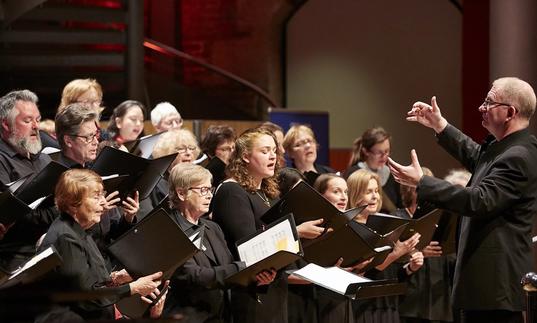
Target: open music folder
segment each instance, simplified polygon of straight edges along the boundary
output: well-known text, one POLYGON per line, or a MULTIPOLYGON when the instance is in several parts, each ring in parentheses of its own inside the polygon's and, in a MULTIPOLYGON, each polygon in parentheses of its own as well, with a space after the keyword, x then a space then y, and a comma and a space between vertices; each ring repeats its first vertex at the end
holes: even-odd
POLYGON ((158 141, 161 135, 167 131, 161 132, 144 136, 133 141, 125 142, 124 145, 130 153, 143 158, 149 158, 152 154, 154 147, 158 141))
POLYGON ((343 258, 342 267, 349 267, 366 260, 373 258, 364 270, 374 267, 382 263, 393 248, 394 243, 405 229, 405 224, 386 234, 382 235, 375 232, 363 224, 359 223, 355 221, 351 221, 343 227, 327 234, 311 244, 304 246, 304 259, 309 262, 326 267, 334 266, 340 258, 343 258))
POLYGON ((68 170, 68 168, 54 161, 50 161, 43 169, 37 173, 28 175, 23 177, 18 180, 7 185, 9 190, 19 199, 28 205, 29 205, 43 198, 54 194, 54 190, 57 182, 64 171, 68 170))
POLYGON ((309 264, 302 268, 291 272, 295 275, 311 282, 317 285, 352 299, 362 299, 381 296, 398 295, 404 294, 406 290, 406 283, 399 283, 395 280, 383 280, 377 281, 366 278, 344 270, 338 267, 322 267, 315 264, 309 264))
POLYGON ((378 213, 369 216, 366 225, 376 231, 382 234, 394 228, 403 224, 408 224, 404 232, 401 234, 400 239, 402 241, 406 240, 416 233, 420 233, 421 237, 416 249, 421 250, 429 244, 432 239, 443 211, 439 209, 435 209, 417 219, 407 219, 391 215, 378 213))
POLYGON ((22 217, 30 212, 31 208, 22 201, 13 195, 11 191, 6 190, 0 194, 0 210, 3 210, 0 213, 0 222, 6 226, 11 224, 15 222, 18 218, 22 217))
MULTIPOLYGON (((149 214, 132 228, 110 244, 108 248, 110 252, 125 268, 134 279, 161 271, 163 272, 162 281, 168 279, 178 267, 182 265, 199 250, 195 243, 202 240, 203 232, 194 231, 192 239, 183 232, 178 224, 162 209, 156 209, 149 214)), ((122 313, 134 318, 143 316, 149 305, 142 301, 138 295, 134 295, 119 301, 118 307, 122 313)))
POLYGON ((280 198, 260 219, 266 223, 271 223, 283 215, 292 213, 295 219, 296 223, 300 224, 304 222, 324 218, 322 226, 336 229, 342 227, 348 222, 358 215, 366 206, 357 207, 343 212, 340 211, 310 185, 303 181, 301 181, 294 187, 280 198))
POLYGON ((0 274, 0 289, 11 287, 20 284, 27 284, 35 281, 62 263, 61 257, 53 246, 51 246, 46 249, 38 253, 16 270, 10 273, 4 273, 0 274))
POLYGON ((110 147, 105 147, 98 156, 91 168, 101 176, 120 175, 129 175, 120 188, 120 196, 123 200, 129 194, 137 190, 140 195, 140 200, 147 198, 174 160, 177 154, 173 154, 154 159, 147 159, 110 147))
POLYGON ((272 223, 263 231, 259 231, 236 242, 240 260, 245 262, 247 267, 240 271, 226 278, 226 283, 247 286, 255 282, 256 280, 255 276, 262 271, 273 269, 278 270, 300 259, 303 253, 293 217, 291 213, 272 223))

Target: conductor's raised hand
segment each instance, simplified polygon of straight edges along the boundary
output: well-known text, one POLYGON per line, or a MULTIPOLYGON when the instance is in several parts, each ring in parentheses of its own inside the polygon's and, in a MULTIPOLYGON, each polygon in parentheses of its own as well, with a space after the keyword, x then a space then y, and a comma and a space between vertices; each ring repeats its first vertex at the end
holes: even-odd
POLYGON ((395 180, 399 183, 408 186, 412 187, 416 187, 420 180, 423 176, 423 171, 420 165, 416 151, 413 148, 411 151, 411 164, 407 166, 404 166, 396 162, 392 159, 388 157, 388 166, 395 180))
POLYGON ((437 134, 443 131, 447 124, 447 120, 442 116, 439 108, 436 101, 436 97, 433 95, 430 105, 426 103, 419 101, 414 103, 412 108, 407 114, 406 120, 411 121, 417 122, 425 126, 433 129, 437 134))

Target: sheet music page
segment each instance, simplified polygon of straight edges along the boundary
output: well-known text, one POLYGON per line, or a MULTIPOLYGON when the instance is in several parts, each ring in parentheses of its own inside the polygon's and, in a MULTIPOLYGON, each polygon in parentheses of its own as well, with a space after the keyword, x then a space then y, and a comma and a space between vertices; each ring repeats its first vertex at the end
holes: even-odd
POLYGON ((312 263, 293 273, 315 284, 326 288, 336 292, 342 295, 344 295, 349 284, 356 283, 370 282, 371 280, 346 271, 338 267, 333 267, 325 268, 312 263))
POLYGON ((247 267, 281 250, 297 253, 299 252, 299 244, 298 240, 295 240, 290 222, 286 220, 270 228, 238 246, 238 250, 241 261, 245 261, 247 267))
POLYGON ((156 134, 152 135, 148 135, 141 138, 139 143, 138 148, 141 152, 141 153, 140 157, 147 158, 151 156, 153 149, 157 142, 160 137, 160 134, 156 134))
POLYGON ((58 152, 60 152, 60 149, 53 147, 46 146, 48 147, 44 147, 41 151, 41 153, 47 154, 48 155, 58 152))
POLYGON ((53 254, 53 249, 50 247, 40 253, 36 255, 28 261, 21 267, 14 272, 13 273, 8 279, 9 280, 15 277, 26 270, 27 269, 33 266, 43 259, 45 259, 53 254))

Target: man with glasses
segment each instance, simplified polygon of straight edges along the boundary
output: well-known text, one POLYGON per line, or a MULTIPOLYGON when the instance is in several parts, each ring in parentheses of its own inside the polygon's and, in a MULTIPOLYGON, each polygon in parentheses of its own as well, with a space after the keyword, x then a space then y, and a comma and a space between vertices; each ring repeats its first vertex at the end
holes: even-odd
MULTIPOLYGON (((1 124, 0 141, 0 190, 4 189, 6 185, 27 175, 37 173, 47 165, 51 160, 49 156, 41 153, 42 145, 39 134, 39 124, 41 117, 37 104, 38 98, 34 93, 28 90, 22 90, 11 92, 0 98, 0 120, 1 124)), ((57 215, 52 208, 39 208, 19 219, 13 224, 9 226, 1 224, 0 231, 0 270, 9 271, 14 270, 25 261, 35 254, 35 243, 41 234, 45 233, 48 227, 57 215)))
POLYGON ((461 162, 473 175, 468 186, 464 188, 433 177, 423 175, 415 150, 411 151, 412 163, 408 166, 403 166, 390 159, 389 164, 395 179, 403 184, 417 187, 419 201, 431 202, 440 207, 462 215, 453 290, 454 309, 460 310, 462 322, 523 322, 524 297, 520 284, 520 278, 534 266, 531 240, 532 223, 537 207, 537 139, 528 130, 530 120, 535 110, 536 98, 534 91, 529 84, 517 78, 507 77, 496 80, 479 110, 482 114, 482 124, 491 134, 481 146, 454 127, 442 116, 434 96, 430 105, 416 101, 406 120, 417 122, 435 130, 440 145, 461 162))
MULTIPOLYGON (((82 103, 73 103, 68 105, 62 110, 58 112, 55 119, 56 131, 61 150, 58 162, 69 168, 89 168, 89 165, 96 159, 97 155, 98 140, 100 135, 98 124, 99 115, 95 108, 82 103)), ((107 203, 105 207, 107 211, 103 215, 100 222, 92 227, 89 231, 105 258, 111 270, 111 263, 106 246, 114 239, 129 229, 136 221, 135 217, 139 209, 138 193, 121 202, 122 210, 122 215, 115 206, 120 201, 119 192, 111 192, 106 197, 107 203)))
POLYGON ((100 133, 98 126, 98 112, 92 107, 79 103, 74 103, 67 106, 62 110, 57 113, 55 120, 57 138, 61 148, 61 153, 57 161, 69 168, 87 168, 87 164, 95 160, 97 155, 98 141, 100 133))

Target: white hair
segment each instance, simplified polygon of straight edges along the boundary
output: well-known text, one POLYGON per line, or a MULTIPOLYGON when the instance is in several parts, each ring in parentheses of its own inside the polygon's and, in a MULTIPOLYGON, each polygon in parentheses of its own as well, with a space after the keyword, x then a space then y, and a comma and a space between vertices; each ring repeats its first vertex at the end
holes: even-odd
POLYGON ((160 103, 159 103, 152 109, 151 114, 151 121, 153 125, 153 126, 157 126, 163 118, 171 114, 178 114, 180 118, 181 118, 180 114, 175 107, 171 103, 167 102, 162 102, 160 103))

